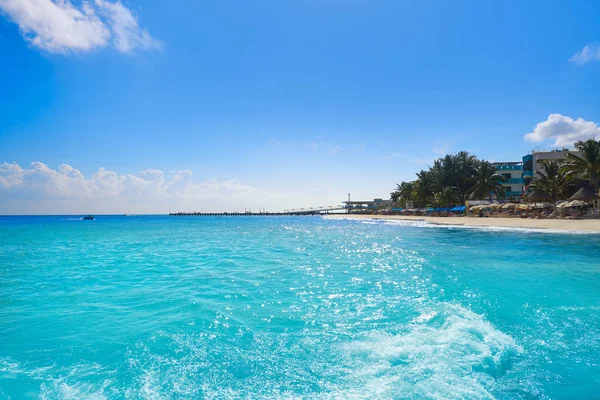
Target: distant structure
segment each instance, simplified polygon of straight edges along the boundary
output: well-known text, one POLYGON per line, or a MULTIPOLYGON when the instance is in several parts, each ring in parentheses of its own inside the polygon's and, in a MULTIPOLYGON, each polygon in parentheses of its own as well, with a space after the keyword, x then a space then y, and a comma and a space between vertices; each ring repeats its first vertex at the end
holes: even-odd
POLYGON ((343 202, 344 206, 348 213, 366 211, 376 211, 381 209, 388 208, 392 205, 392 200, 384 200, 381 198, 376 198, 372 201, 364 200, 352 201, 348 200, 343 202))

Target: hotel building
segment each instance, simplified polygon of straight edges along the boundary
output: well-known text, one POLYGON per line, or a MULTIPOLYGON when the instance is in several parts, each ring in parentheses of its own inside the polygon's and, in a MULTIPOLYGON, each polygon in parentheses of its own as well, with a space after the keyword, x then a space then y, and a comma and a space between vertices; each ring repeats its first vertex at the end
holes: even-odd
POLYGON ((517 201, 521 198, 524 193, 524 170, 523 172, 524 162, 497 162, 492 164, 496 169, 496 173, 502 176, 504 180, 502 183, 505 193, 504 200, 517 201))
POLYGON ((579 151, 563 148, 550 151, 541 152, 535 151, 523 157, 523 177, 534 177, 536 171, 542 171, 542 165, 541 161, 550 160, 561 162, 566 162, 569 154, 579 155, 579 151))

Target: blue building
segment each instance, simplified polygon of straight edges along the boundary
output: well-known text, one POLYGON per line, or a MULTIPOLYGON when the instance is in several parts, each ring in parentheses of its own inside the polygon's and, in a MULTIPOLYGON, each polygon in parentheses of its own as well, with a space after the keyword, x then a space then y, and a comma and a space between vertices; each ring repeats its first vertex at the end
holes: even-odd
POLYGON ((502 176, 504 180, 502 183, 505 193, 505 197, 502 199, 513 201, 519 201, 524 192, 524 162, 497 162, 492 164, 496 169, 496 173, 502 176))

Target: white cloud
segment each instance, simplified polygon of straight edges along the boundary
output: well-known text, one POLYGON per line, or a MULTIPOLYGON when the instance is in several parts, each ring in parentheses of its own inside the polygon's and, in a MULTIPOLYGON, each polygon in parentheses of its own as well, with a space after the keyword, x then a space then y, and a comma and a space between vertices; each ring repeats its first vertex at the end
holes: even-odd
POLYGON ((151 37, 149 33, 146 29, 140 27, 137 20, 129 10, 119 2, 111 2, 104 0, 95 0, 95 4, 104 11, 110 26, 113 33, 113 39, 114 45, 120 52, 129 52, 136 48, 149 49, 161 47, 161 42, 151 37))
POLYGON ((600 45, 595 44, 591 44, 586 46, 579 52, 572 56, 569 61, 574 63, 583 65, 591 61, 595 61, 600 60, 600 45))
POLYGON ((96 0, 92 2, 84 1, 80 7, 75 6, 70 0, 0 0, 0 11, 18 25, 24 38, 34 46, 50 53, 63 53, 71 51, 87 51, 107 46, 112 45, 119 51, 125 53, 130 52, 137 48, 146 49, 157 48, 161 47, 161 42, 151 37, 147 30, 139 26, 137 19, 130 11, 118 1, 96 0))
POLYGON ((559 114, 550 114, 547 120, 537 124, 533 131, 525 135, 525 139, 532 142, 541 142, 554 139, 554 146, 568 146, 580 140, 585 140, 596 136, 600 136, 600 129, 596 123, 579 118, 576 120, 570 117, 559 114))
POLYGON ((321 185, 317 194, 314 189, 286 191, 254 187, 235 180, 218 181, 214 179, 196 183, 190 170, 179 170, 166 179, 164 171, 152 169, 145 170, 136 175, 128 174, 122 175, 104 168, 99 169, 87 179, 78 169, 64 163, 53 169, 41 162, 34 162, 26 169, 15 163, 0 163, 0 214, 32 214, 135 213, 166 213, 170 211, 227 211, 265 208, 274 211, 297 207, 309 207, 328 202, 337 204, 339 198, 328 185, 321 185))

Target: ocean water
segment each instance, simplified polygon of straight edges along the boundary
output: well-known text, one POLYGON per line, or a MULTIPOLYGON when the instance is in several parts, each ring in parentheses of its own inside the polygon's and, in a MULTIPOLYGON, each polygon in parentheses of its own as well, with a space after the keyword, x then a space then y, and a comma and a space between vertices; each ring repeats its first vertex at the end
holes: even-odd
POLYGON ((421 223, 327 220, 317 217, 200 218, 99 216, 94 222, 72 217, 0 217, 0 399, 561 399, 600 399, 600 236, 501 229, 436 227, 421 223))

